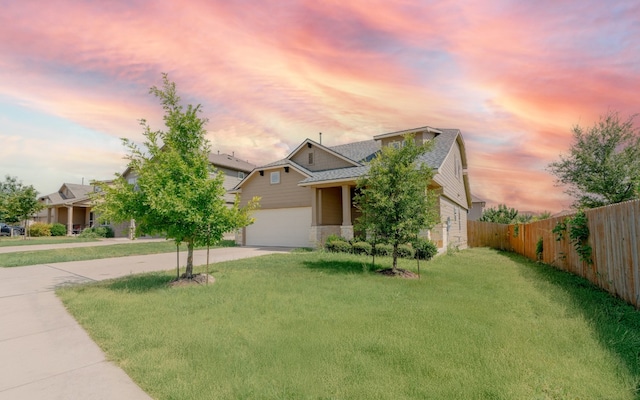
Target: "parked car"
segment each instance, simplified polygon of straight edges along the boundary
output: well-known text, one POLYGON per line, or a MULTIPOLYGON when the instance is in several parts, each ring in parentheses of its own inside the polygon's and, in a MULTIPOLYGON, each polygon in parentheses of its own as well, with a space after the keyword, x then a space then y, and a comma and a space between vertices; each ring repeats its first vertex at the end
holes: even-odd
POLYGON ((4 223, 0 223, 0 236, 11 236, 11 227, 8 225, 4 223))
POLYGON ((24 235, 25 232, 24 227, 18 226, 10 226, 5 223, 0 223, 0 236, 12 236, 12 232, 13 230, 13 235, 24 235))

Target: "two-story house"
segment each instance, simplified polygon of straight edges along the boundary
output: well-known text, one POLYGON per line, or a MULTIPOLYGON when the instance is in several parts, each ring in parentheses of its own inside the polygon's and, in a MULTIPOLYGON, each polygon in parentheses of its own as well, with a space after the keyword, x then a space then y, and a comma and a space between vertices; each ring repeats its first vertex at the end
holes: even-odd
POLYGON ((260 209, 254 213, 255 223, 243 229, 237 236, 236 240, 240 245, 271 246, 313 247, 323 243, 328 235, 335 234, 352 239, 358 211, 352 203, 357 179, 368 172, 367 162, 374 158, 383 146, 400 146, 405 134, 413 134, 417 142, 433 141, 433 149, 420 158, 434 169, 434 176, 428 187, 439 194, 437 205, 441 222, 426 234, 443 250, 450 244, 465 248, 467 241, 467 213, 472 203, 467 172, 467 160, 464 141, 459 130, 422 127, 378 135, 371 140, 328 147, 309 139, 305 140, 285 158, 256 168, 232 191, 241 195, 243 205, 254 196, 261 196, 260 209))

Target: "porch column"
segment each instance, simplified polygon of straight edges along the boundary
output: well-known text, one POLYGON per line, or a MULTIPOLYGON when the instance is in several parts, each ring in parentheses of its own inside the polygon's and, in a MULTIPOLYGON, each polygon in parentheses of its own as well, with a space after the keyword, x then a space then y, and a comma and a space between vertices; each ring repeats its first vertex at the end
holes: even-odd
POLYGON ((52 223, 52 208, 48 207, 47 210, 47 223, 50 224, 52 223))
POLYGON ((315 187, 311 187, 311 197, 312 217, 311 226, 317 226, 317 208, 318 204, 317 199, 317 190, 315 187))
POLYGON ((72 236, 73 234, 73 206, 67 206, 67 236, 72 236))
POLYGON ((309 232, 309 243, 314 243, 321 246, 321 229, 318 225, 318 219, 319 207, 318 197, 320 192, 316 187, 311 187, 311 212, 312 216, 311 225, 309 232))
POLYGON ((353 229, 351 218, 351 196, 350 189, 349 185, 342 185, 342 211, 343 219, 341 229, 341 236, 347 239, 352 239, 354 234, 353 229))

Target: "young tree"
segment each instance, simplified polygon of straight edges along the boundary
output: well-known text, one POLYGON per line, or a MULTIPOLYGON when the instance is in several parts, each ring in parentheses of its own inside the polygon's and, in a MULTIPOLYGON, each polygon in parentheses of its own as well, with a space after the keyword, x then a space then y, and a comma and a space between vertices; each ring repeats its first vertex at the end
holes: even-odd
POLYGON ((626 121, 621 121, 617 112, 610 112, 600 118, 599 122, 586 130, 577 125, 573 129, 574 141, 567 156, 560 155, 560 160, 549 164, 549 170, 556 176, 558 184, 566 187, 565 192, 576 199, 574 205, 578 208, 592 208, 633 199, 640 197, 640 134, 638 129, 634 127, 633 122, 634 116, 629 117, 626 121))
POLYGON ((219 241, 224 233, 252 222, 249 212, 257 206, 257 198, 242 210, 236 207, 227 208, 223 197, 225 190, 223 186, 224 175, 212 170, 208 160, 209 144, 205 137, 205 125, 207 120, 198 116, 202 107, 189 105, 184 109, 176 92, 175 83, 169 81, 167 75, 163 73, 163 88, 152 87, 149 92, 159 99, 165 112, 164 121, 168 131, 152 131, 145 119, 141 120, 146 140, 142 149, 131 140, 123 139, 123 143, 129 151, 129 166, 132 176, 136 176, 136 183, 130 184, 120 174, 111 185, 100 183, 101 193, 93 195, 96 209, 101 219, 119 222, 135 219, 137 234, 163 234, 175 241, 177 245, 187 243, 187 265, 184 277, 193 278, 193 246, 202 243, 211 244, 219 241))
POLYGON ((12 177, 7 175, 4 182, 0 182, 0 220, 10 223, 24 222, 25 226, 27 225, 27 220, 34 215, 44 207, 37 199, 38 193, 32 185, 23 185, 21 181, 18 181, 17 177, 12 177))
POLYGON ((370 162, 368 174, 357 181, 358 193, 354 200, 362 215, 357 221, 358 229, 365 231, 372 236, 386 240, 393 246, 393 272, 397 274, 398 245, 412 241, 416 238, 421 230, 431 228, 437 221, 437 215, 434 205, 435 196, 427 188, 433 176, 433 170, 419 157, 429 151, 432 145, 431 141, 419 146, 415 142, 413 135, 405 135, 403 146, 399 148, 383 147, 379 155, 370 162))
POLYGON ((513 208, 509 208, 504 204, 499 204, 497 208, 489 208, 483 211, 482 215, 478 220, 484 222, 489 222, 505 224, 511 224, 517 222, 527 222, 519 220, 519 214, 517 210, 513 208))

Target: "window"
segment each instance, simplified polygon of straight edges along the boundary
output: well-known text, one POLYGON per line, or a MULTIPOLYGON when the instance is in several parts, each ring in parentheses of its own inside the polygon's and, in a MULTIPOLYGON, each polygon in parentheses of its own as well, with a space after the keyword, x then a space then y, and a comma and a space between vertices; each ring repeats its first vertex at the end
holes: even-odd
POLYGON ((245 173, 241 171, 238 171, 238 178, 243 179, 245 178, 245 173))
POLYGON ((393 141, 389 143, 389 147, 392 147, 396 149, 400 149, 402 147, 402 143, 399 141, 393 141))
POLYGON ((279 184, 280 182, 280 171, 270 172, 270 183, 273 184, 279 184))
POLYGON ((308 155, 308 163, 309 165, 313 165, 314 163, 314 156, 313 152, 309 152, 308 155))

